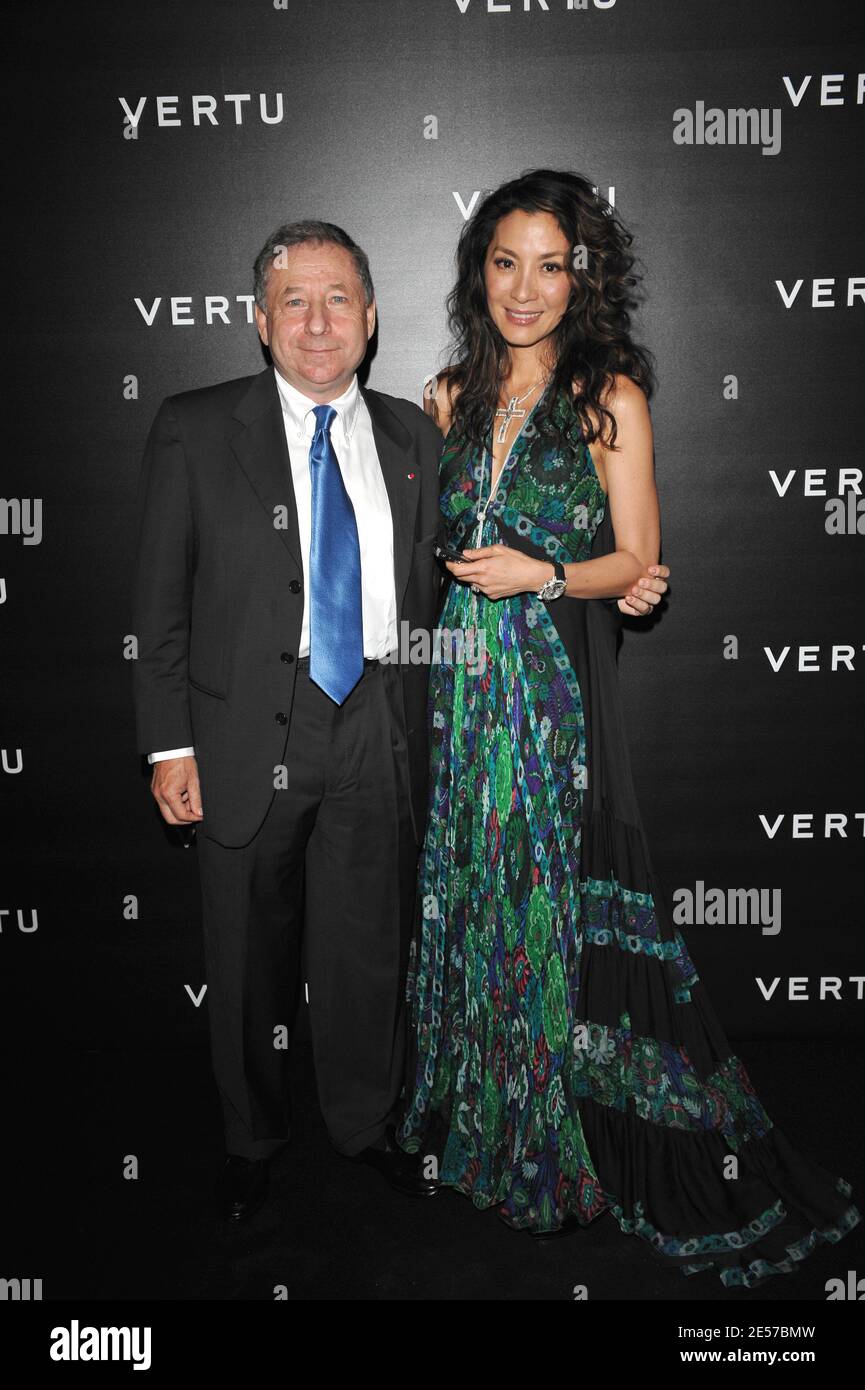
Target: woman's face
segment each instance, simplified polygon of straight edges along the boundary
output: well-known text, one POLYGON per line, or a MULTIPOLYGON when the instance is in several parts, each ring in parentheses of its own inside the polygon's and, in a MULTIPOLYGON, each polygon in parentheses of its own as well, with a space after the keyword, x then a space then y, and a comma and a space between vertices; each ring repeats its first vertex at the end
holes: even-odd
POLYGON ((554 330, 566 311, 572 290, 572 282, 569 274, 571 247, 554 216, 546 212, 530 213, 518 209, 499 220, 486 254, 484 272, 488 308, 491 316, 506 342, 513 347, 531 347, 544 339, 554 330))

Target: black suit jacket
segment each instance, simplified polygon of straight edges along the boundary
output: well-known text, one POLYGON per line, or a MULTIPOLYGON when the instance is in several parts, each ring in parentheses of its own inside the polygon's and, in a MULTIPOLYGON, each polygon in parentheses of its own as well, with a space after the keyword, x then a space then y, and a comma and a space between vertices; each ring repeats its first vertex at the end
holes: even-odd
MULTIPOLYGON (((293 487, 280 398, 272 367, 258 374, 166 398, 157 413, 147 441, 138 494, 133 628, 139 643, 133 669, 138 748, 141 754, 194 745, 201 780, 204 832, 226 846, 239 847, 249 842, 262 824, 274 794, 274 769, 283 763, 291 716, 303 607, 303 571, 293 487)), ((363 389, 393 518, 396 608, 407 651, 412 630, 435 628, 443 574, 432 549, 445 530, 439 507, 438 465, 443 439, 431 420, 411 402, 363 389)), ((422 843, 428 787, 427 694, 429 666, 400 664, 412 816, 417 844, 422 843)))

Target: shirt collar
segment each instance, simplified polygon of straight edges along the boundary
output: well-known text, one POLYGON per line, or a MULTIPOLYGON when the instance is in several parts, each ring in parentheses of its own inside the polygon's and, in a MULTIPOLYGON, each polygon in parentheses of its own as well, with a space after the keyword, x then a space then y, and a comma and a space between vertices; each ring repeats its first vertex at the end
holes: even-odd
MULTIPOLYGON (((318 403, 301 392, 285 379, 274 367, 274 373, 284 413, 291 429, 299 442, 311 439, 315 429, 314 409, 318 403)), ((350 443, 356 422, 361 398, 356 373, 345 391, 328 403, 335 409, 344 433, 346 443, 350 443)))

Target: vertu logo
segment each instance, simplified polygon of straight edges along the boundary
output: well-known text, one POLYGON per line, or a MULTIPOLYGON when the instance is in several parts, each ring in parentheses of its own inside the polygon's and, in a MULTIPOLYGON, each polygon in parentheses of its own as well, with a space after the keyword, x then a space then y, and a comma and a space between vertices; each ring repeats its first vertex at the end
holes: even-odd
POLYGON ((0 1301, 42 1301, 42 1279, 0 1278, 0 1301))
MULTIPOLYGON (((574 12, 584 12, 588 10, 609 11, 615 6, 618 0, 557 0, 517 0, 474 0, 474 12, 483 11, 489 15, 504 15, 519 11, 526 12, 549 13, 553 10, 562 10, 574 12)), ((472 4, 472 0, 454 0, 461 15, 468 13, 472 4)))
POLYGON ((808 644, 794 648, 788 645, 782 648, 777 655, 770 646, 765 646, 763 650, 774 674, 778 674, 786 667, 788 673, 792 669, 798 673, 809 674, 817 672, 854 672, 854 659, 858 649, 853 644, 833 644, 824 650, 817 644, 808 644), (790 652, 796 653, 790 658, 790 652))
MULTIPOLYGON (((203 295, 201 299, 201 308, 196 310, 194 296, 172 296, 165 301, 161 295, 154 298, 148 307, 137 295, 133 301, 147 327, 153 327, 159 317, 164 321, 167 312, 172 327, 183 327, 199 325, 210 326, 216 323, 229 325, 233 321, 229 314, 230 298, 220 295, 203 295), (160 314, 164 304, 166 309, 160 314)), ((250 325, 254 322, 254 294, 239 294, 234 296, 234 302, 245 307, 245 318, 242 311, 235 318, 250 325)))
POLYGON ((763 813, 759 813, 759 820, 768 838, 772 841, 780 831, 785 835, 789 832, 791 839, 838 838, 849 839, 848 828, 850 822, 862 822, 859 826, 851 824, 849 833, 858 838, 865 838, 865 811, 849 814, 842 812, 828 812, 822 813, 804 812, 789 814, 781 812, 772 820, 763 813))
MULTIPOLYGON (((830 999, 840 1002, 843 993, 848 998, 851 991, 844 991, 845 983, 853 987, 853 997, 859 1002, 863 1002, 863 986, 865 986, 865 976, 849 976, 846 982, 841 977, 833 976, 801 977, 787 977, 787 986, 786 993, 782 987, 781 996, 792 1002, 809 1002, 819 998, 820 1003, 830 999), (808 991, 815 990, 816 994, 808 991)), ((783 977, 774 977, 768 984, 760 977, 754 977, 764 999, 767 1003, 774 997, 783 977)))
POLYGON ((261 120, 266 125, 280 124, 284 118, 283 93, 277 92, 271 97, 263 93, 226 94, 220 98, 212 95, 194 95, 182 100, 178 95, 144 96, 138 98, 133 108, 124 96, 118 97, 125 118, 124 125, 126 130, 136 133, 146 112, 158 127, 176 127, 185 124, 215 126, 225 124, 244 125, 244 117, 261 120), (216 114, 219 101, 226 104, 216 114))

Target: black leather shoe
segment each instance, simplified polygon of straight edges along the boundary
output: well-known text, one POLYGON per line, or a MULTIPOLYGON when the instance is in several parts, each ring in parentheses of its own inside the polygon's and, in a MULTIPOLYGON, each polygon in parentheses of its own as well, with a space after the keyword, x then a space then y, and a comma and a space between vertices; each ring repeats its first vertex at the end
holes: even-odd
POLYGON ((438 1182, 424 1177, 421 1170, 421 1155, 411 1155, 404 1152, 396 1142, 394 1126, 389 1126, 384 1133, 382 1147, 368 1147, 352 1157, 354 1162, 366 1164, 378 1170, 393 1189, 405 1195, 421 1197, 436 1196, 440 1190, 438 1182))
POLYGON ((217 1191, 217 1198, 221 1214, 225 1219, 236 1222, 246 1219, 259 1209, 266 1199, 268 1186, 268 1159, 252 1160, 236 1155, 228 1155, 220 1176, 217 1191))

